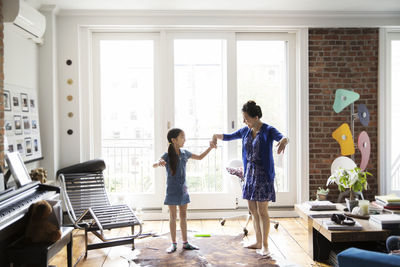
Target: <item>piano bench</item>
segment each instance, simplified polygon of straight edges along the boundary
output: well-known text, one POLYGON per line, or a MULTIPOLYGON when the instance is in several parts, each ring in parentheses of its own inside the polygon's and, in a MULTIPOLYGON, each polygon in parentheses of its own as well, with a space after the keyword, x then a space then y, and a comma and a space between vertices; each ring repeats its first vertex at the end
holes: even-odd
POLYGON ((7 254, 10 265, 17 266, 24 264, 31 264, 37 266, 43 267, 47 267, 49 260, 59 252, 63 248, 67 245, 67 257, 68 267, 72 267, 72 251, 73 237, 72 232, 74 228, 72 227, 61 227, 62 236, 59 240, 52 244, 46 243, 33 243, 27 244, 22 238, 17 240, 7 247, 6 254, 7 254))

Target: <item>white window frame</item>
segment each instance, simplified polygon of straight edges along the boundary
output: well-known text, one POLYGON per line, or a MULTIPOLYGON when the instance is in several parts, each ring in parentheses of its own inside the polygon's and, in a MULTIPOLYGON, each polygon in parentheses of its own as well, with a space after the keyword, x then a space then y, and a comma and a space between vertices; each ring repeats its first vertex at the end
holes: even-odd
MULTIPOLYGON (((202 27, 202 29, 189 27, 168 28, 169 33, 173 28, 176 32, 189 31, 193 32, 198 31, 217 32, 223 30, 226 32, 263 32, 267 33, 280 32, 290 32, 296 34, 296 86, 295 105, 296 129, 294 136, 290 136, 290 149, 296 161, 295 168, 297 189, 296 196, 296 203, 300 203, 309 199, 309 145, 308 92, 308 28, 285 28, 257 27, 257 30, 252 27, 222 27, 202 27)), ((93 33, 98 32, 108 33, 109 32, 123 32, 127 33, 136 32, 158 32, 160 35, 160 43, 166 42, 166 28, 162 28, 156 29, 153 27, 147 29, 146 27, 136 28, 114 29, 81 25, 79 28, 79 55, 80 61, 79 66, 81 70, 81 78, 79 82, 80 88, 80 107, 82 115, 80 119, 81 131, 80 135, 81 151, 81 160, 88 160, 94 157, 94 147, 95 142, 93 136, 94 131, 93 124, 93 79, 92 75, 93 63, 90 58, 93 52, 92 44, 93 33)), ((172 77, 168 72, 158 73, 159 79, 155 84, 161 88, 160 84, 171 86, 171 81, 166 77, 172 77)), ((160 68, 167 69, 168 56, 166 52, 166 48, 161 47, 160 52, 160 68)), ((161 89, 156 100, 156 104, 160 106, 164 99, 172 97, 164 92, 166 91, 161 89)), ((166 134, 168 125, 162 125, 159 138, 166 134)), ((167 120, 168 115, 165 109, 160 119, 160 123, 167 120)), ((228 110, 228 114, 233 114, 237 111, 228 110)), ((236 81, 231 81, 232 85, 236 88, 236 81)), ((228 115, 228 122, 233 120, 228 115)), ((228 72, 237 70, 234 69, 228 69, 228 72)))
MULTIPOLYGON (((100 58, 95 55, 100 55, 100 49, 99 44, 100 40, 154 40, 154 105, 155 109, 154 124, 155 155, 162 155, 162 137, 159 133, 163 131, 162 124, 161 126, 163 110, 156 111, 156 107, 161 106, 162 100, 162 92, 159 81, 160 79, 160 68, 158 62, 162 61, 160 58, 160 34, 158 33, 108 33, 96 32, 92 34, 92 52, 93 50, 92 58, 93 88, 96 90, 93 90, 92 99, 98 101, 92 101, 93 133, 92 137, 93 153, 96 158, 101 157, 101 110, 100 69, 100 58)), ((121 194, 126 198, 127 198, 138 207, 157 208, 163 205, 163 192, 165 192, 165 183, 158 178, 163 177, 165 170, 161 168, 156 168, 154 175, 154 193, 143 193, 121 194)), ((114 194, 110 194, 109 196, 118 195, 118 193, 114 194)))
MULTIPOLYGON (((296 66, 297 59, 296 54, 296 33, 238 33, 236 36, 236 41, 249 40, 282 41, 287 42, 286 56, 287 60, 286 59, 287 67, 286 72, 288 75, 286 83, 287 83, 286 94, 287 97, 286 102, 288 106, 287 115, 287 123, 286 128, 289 131, 281 134, 289 137, 291 143, 285 152, 289 154, 287 161, 287 167, 284 171, 289 183, 289 188, 288 192, 276 192, 276 202, 271 202, 269 206, 290 206, 297 202, 296 196, 298 192, 296 192, 297 185, 296 172, 293 167, 296 165, 296 148, 295 144, 297 143, 296 126, 296 66)), ((237 110, 235 110, 233 115, 236 119, 235 125, 238 126, 243 118, 236 118, 237 110)), ((237 97, 237 89, 235 86, 235 92, 231 93, 234 103, 237 103, 236 95, 237 97)), ((240 199, 238 204, 241 206, 247 206, 246 200, 240 199)))
POLYGON ((378 151, 379 159, 379 181, 378 194, 399 193, 399 191, 393 191, 391 187, 391 146, 390 146, 392 137, 391 134, 391 119, 392 121, 391 112, 391 94, 392 90, 391 81, 391 76, 392 72, 391 67, 391 40, 400 40, 400 28, 380 28, 379 35, 379 99, 378 103, 379 119, 379 127, 378 131, 379 141, 378 151))
MULTIPOLYGON (((173 43, 175 39, 213 39, 226 40, 227 44, 226 50, 227 52, 227 84, 226 88, 236 88, 234 78, 236 74, 234 68, 236 60, 235 50, 231 43, 235 43, 235 34, 232 32, 198 32, 194 31, 188 32, 178 32, 170 31, 166 33, 167 46, 168 67, 167 69, 170 75, 167 89, 168 91, 169 99, 172 103, 171 107, 175 107, 174 82, 174 63, 173 58, 174 50, 173 43)), ((223 173, 224 192, 210 193, 204 193, 190 192, 191 203, 187 208, 192 210, 213 209, 217 208, 222 209, 234 209, 236 206, 236 202, 235 198, 237 196, 235 188, 236 184, 228 179, 226 173, 223 173)), ((174 112, 172 108, 167 112, 168 120, 173 125, 175 125, 174 119, 174 112)), ((224 96, 223 103, 224 107, 228 107, 227 98, 228 92, 226 90, 223 92, 224 96)), ((229 123, 227 119, 227 113, 225 112, 223 116, 226 124, 224 126, 224 132, 229 127, 229 123)), ((227 149, 229 152, 229 147, 225 146, 227 148, 222 158, 227 158, 227 149)), ((224 172, 224 168, 222 166, 222 171, 224 172)))

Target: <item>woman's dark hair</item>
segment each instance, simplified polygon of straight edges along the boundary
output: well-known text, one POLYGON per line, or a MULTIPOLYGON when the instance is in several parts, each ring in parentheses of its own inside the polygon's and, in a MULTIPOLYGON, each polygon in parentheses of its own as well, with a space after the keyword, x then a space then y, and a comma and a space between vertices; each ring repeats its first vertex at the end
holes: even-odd
POLYGON ((243 105, 242 109, 242 113, 243 112, 247 113, 250 117, 255 118, 257 115, 259 119, 260 118, 262 117, 262 113, 261 109, 259 105, 257 105, 255 101, 249 100, 248 102, 243 105))
POLYGON ((172 138, 177 138, 179 135, 183 130, 182 130, 178 128, 174 128, 168 131, 167 138, 169 143, 168 150, 169 163, 172 173, 172 175, 175 175, 177 167, 178 161, 178 156, 172 142, 172 138))

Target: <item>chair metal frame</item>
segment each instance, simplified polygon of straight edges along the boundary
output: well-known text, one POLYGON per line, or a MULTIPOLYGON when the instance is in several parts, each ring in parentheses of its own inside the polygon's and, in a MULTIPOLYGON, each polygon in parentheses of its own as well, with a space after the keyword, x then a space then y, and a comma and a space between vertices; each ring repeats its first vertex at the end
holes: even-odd
POLYGON ((61 191, 68 216, 76 229, 85 229, 85 258, 88 250, 128 244, 132 244, 132 250, 135 250, 134 239, 139 237, 142 232, 142 222, 136 216, 131 208, 126 205, 111 205, 105 189, 104 178, 102 171, 87 173, 59 173, 58 176, 61 182, 61 191), (131 227, 131 235, 122 237, 108 238, 104 235, 104 230, 109 230, 123 227, 131 227), (92 233, 103 242, 88 244, 88 232, 92 233), (134 234, 134 229, 137 224, 140 228, 138 233, 134 234))
MULTIPOLYGON (((219 220, 221 224, 223 227, 226 221, 227 220, 236 219, 244 217, 246 218, 246 222, 244 227, 243 228, 244 237, 248 235, 248 232, 247 227, 249 223, 252 216, 250 211, 249 210, 247 214, 225 217, 219 220)), ((242 167, 243 165, 242 161, 240 160, 233 160, 229 163, 229 167, 232 168, 242 167)), ((274 228, 277 229, 278 229, 279 225, 279 222, 274 220, 270 220, 270 223, 274 224, 274 228)), ((234 175, 233 175, 240 179, 241 188, 243 188, 244 179, 245 178, 234 175)))
MULTIPOLYGON (((247 227, 249 223, 252 216, 249 210, 247 214, 239 215, 228 217, 222 218, 220 221, 220 222, 223 227, 226 221, 227 220, 236 219, 244 217, 246 218, 246 222, 244 227, 243 228, 243 233, 245 237, 246 235, 247 237, 248 233, 247 227)), ((275 229, 278 229, 279 225, 279 222, 274 220, 270 220, 270 223, 273 224, 275 229)))

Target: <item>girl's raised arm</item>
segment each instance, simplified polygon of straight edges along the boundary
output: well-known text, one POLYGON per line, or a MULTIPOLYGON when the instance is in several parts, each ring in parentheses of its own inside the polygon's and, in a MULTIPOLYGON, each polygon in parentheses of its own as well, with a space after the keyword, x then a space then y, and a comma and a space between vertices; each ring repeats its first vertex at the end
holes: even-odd
POLYGON ((161 158, 160 157, 159 161, 156 162, 152 165, 154 169, 155 168, 161 166, 165 166, 166 164, 166 162, 161 158))
POLYGON ((210 145, 202 154, 198 155, 192 153, 191 158, 197 160, 201 160, 214 148, 216 148, 216 144, 212 141, 210 141, 210 145))

